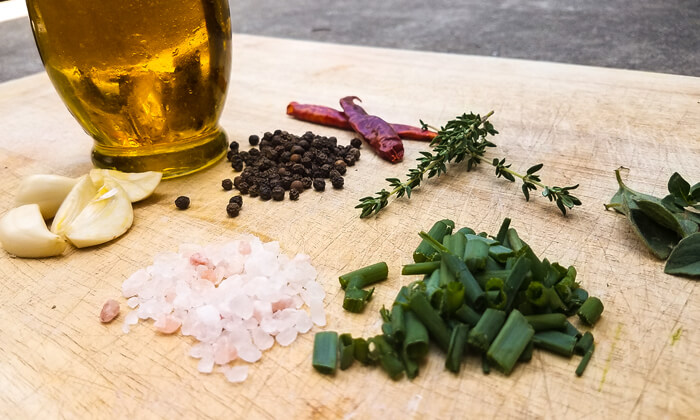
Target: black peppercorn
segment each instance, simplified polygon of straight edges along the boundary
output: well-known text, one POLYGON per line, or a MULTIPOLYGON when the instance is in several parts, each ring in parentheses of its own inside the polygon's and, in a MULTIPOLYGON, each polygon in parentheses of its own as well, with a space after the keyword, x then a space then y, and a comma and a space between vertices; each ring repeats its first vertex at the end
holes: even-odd
POLYGON ((250 186, 248 190, 248 193, 251 198, 254 198, 259 196, 259 186, 256 184, 254 184, 250 186))
POLYGON ((243 200, 241 195, 237 195, 230 198, 229 203, 235 203, 239 205, 239 207, 242 207, 243 203, 243 200))
POLYGON ((284 189, 280 186, 278 186, 273 188, 271 192, 273 200, 277 201, 281 201, 284 199, 285 193, 284 189))
POLYGON ((250 145, 255 146, 259 143, 260 139, 259 136, 255 135, 251 135, 250 137, 249 135, 249 141, 250 145))
POLYGON ((305 177, 301 179, 302 184, 304 189, 308 189, 312 187, 312 179, 309 177, 305 177))
POLYGON ((229 146, 231 151, 235 153, 237 153, 239 149, 239 143, 235 141, 232 141, 229 146))
POLYGON ((358 138, 353 138, 350 143, 352 147, 359 149, 362 145, 362 141, 358 138))
POLYGON ((241 193, 242 194, 248 194, 249 188, 249 184, 246 182, 241 182, 239 186, 238 185, 238 189, 241 193))
POLYGON ((344 160, 347 166, 354 166, 355 164, 356 158, 352 155, 349 154, 345 156, 344 160))
POLYGON ((231 217, 236 217, 238 216, 241 209, 241 207, 236 203, 229 203, 226 208, 227 214, 231 217))
POLYGON ((313 186, 314 190, 319 191, 324 191, 325 189, 325 182, 324 180, 320 178, 317 178, 313 180, 313 186))
POLYGON ((233 182, 230 180, 232 179, 223 179, 221 183, 222 187, 224 190, 229 191, 233 188, 233 182))
POLYGON ((248 154, 252 157, 259 157, 261 153, 260 154, 260 150, 255 148, 251 148, 248 152, 248 154))
POLYGON ((291 189, 289 193, 289 199, 293 201, 294 201, 298 200, 300 193, 295 189, 291 189))
POLYGON ((339 172, 336 170, 334 169, 329 172, 329 178, 332 180, 334 178, 340 177, 341 176, 339 172))
POLYGON ((346 172, 347 171, 347 167, 346 163, 342 160, 337 160, 334 164, 334 168, 340 175, 344 175, 346 172))
POLYGON ((344 178, 339 176, 339 177, 332 178, 331 181, 333 188, 340 189, 342 189, 344 185, 344 178))
POLYGON ((180 196, 175 200, 175 204, 178 209, 183 210, 187 209, 189 207, 190 203, 190 199, 186 196, 180 196))
POLYGON ((261 186, 259 190, 259 194, 261 199, 265 201, 270 200, 272 197, 271 189, 269 187, 265 186, 261 186))
POLYGON ((241 161, 236 161, 232 162, 232 169, 237 172, 241 172, 243 169, 243 162, 241 161))

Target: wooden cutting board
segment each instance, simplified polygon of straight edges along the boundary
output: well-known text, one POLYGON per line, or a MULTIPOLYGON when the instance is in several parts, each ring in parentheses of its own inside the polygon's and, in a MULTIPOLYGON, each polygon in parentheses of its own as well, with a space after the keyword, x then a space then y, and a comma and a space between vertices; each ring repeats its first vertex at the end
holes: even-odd
MULTIPOLYGON (((38 260, 17 259, 0 252, 0 413, 7 418, 159 418, 367 418, 480 418, 484 417, 601 418, 690 418, 700 413, 700 288, 697 281, 663 275, 663 263, 654 259, 637 240, 623 218, 602 207, 617 189, 613 169, 628 166, 628 183, 638 190, 663 196, 667 179, 675 170, 694 183, 700 181, 700 78, 505 59, 367 48, 235 35, 232 85, 221 123, 232 139, 247 145, 247 136, 281 129, 300 134, 310 129, 348 144, 353 134, 296 121, 285 116, 285 105, 291 100, 335 106, 343 95, 361 96, 367 110, 393 122, 441 124, 463 112, 496 112, 491 120, 500 134, 493 140, 500 146, 489 155, 507 157, 517 171, 542 161, 544 181, 557 185, 581 184, 577 192, 584 204, 564 217, 540 195, 525 203, 518 186, 496 178, 488 165, 467 174, 463 165, 416 190, 411 200, 397 200, 375 218, 359 220, 356 201, 386 186, 384 178, 402 176, 427 144, 407 141, 405 162, 391 166, 365 148, 360 162, 348 172, 344 191, 304 192, 298 202, 265 202, 247 198, 239 218, 228 218, 224 210, 231 194, 222 190, 219 182, 234 175, 225 162, 201 173, 163 183, 153 197, 135 206, 135 223, 128 234, 106 246, 70 251, 58 258, 38 260), (582 285, 605 302, 604 316, 595 328, 596 352, 583 378, 573 374, 578 362, 537 351, 531 363, 519 365, 508 378, 497 372, 484 376, 475 357, 469 357, 458 376, 445 371, 443 356, 435 349, 416 380, 390 381, 381 370, 355 366, 332 377, 319 375, 311 368, 312 331, 285 348, 277 345, 252 367, 245 384, 229 384, 221 374, 200 375, 188 353, 192 338, 156 334, 150 322, 137 325, 128 336, 120 332, 123 315, 111 325, 101 325, 97 317, 105 299, 119 297, 122 281, 131 273, 150 264, 157 253, 176 250, 180 242, 221 242, 247 232, 279 242, 286 254, 309 253, 326 291, 327 329, 367 336, 379 333, 379 308, 391 302, 399 287, 413 279, 398 275, 419 241, 417 233, 443 218, 492 233, 507 216, 526 241, 548 259, 577 267, 582 285), (377 261, 386 261, 391 269, 388 281, 380 285, 364 315, 344 313, 337 275, 377 261), (193 206, 182 213, 172 203, 180 194, 189 195, 193 206)), ((0 85, 0 134, 1 214, 10 209, 21 177, 46 172, 78 177, 89 170, 91 141, 65 109, 44 73, 0 85)))

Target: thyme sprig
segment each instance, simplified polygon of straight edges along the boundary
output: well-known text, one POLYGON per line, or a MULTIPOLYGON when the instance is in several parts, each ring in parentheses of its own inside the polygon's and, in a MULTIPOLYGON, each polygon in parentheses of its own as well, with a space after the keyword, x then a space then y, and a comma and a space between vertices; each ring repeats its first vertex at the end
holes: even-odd
MULTIPOLYGON (((461 162, 467 159, 467 171, 471 171, 484 161, 487 148, 493 148, 497 146, 486 138, 490 135, 493 136, 499 133, 488 120, 493 115, 493 110, 482 117, 478 114, 464 114, 455 118, 438 130, 420 121, 423 129, 433 128, 438 133, 431 143, 432 152, 420 152, 417 166, 409 170, 405 181, 395 178, 386 178, 392 190, 383 189, 372 196, 363 197, 355 208, 361 209, 361 218, 368 217, 379 212, 389 204, 389 198, 395 195, 397 199, 405 196, 410 199, 412 191, 421 184, 425 176, 429 179, 447 173, 447 164, 461 162)), ((494 159, 488 162, 496 168, 496 176, 515 182, 516 177, 522 180, 522 190, 527 202, 530 197, 530 191, 536 191, 538 186, 543 189, 542 195, 555 203, 562 213, 566 215, 566 210, 581 204, 580 200, 571 194, 570 190, 576 189, 579 184, 567 187, 549 186, 542 183, 538 173, 544 165, 540 163, 529 168, 524 176, 509 168, 505 159, 494 159)))

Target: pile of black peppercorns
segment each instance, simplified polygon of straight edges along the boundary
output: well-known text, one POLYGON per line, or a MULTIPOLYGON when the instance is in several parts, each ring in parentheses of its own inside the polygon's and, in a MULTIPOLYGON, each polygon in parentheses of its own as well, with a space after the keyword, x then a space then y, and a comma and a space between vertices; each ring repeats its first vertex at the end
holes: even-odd
MULTIPOLYGON (((322 137, 309 132, 300 137, 277 129, 274 133, 266 132, 261 139, 256 135, 251 135, 248 140, 253 147, 259 144, 259 148, 253 148, 248 151, 239 151, 239 143, 231 142, 227 158, 234 170, 242 173, 233 179, 233 186, 243 194, 247 194, 251 197, 259 197, 263 200, 284 201, 285 192, 289 190, 289 199, 297 200, 301 192, 312 187, 319 192, 325 190, 325 179, 329 179, 333 187, 337 189, 343 188, 344 182, 343 176, 347 170, 347 166, 353 166, 360 157, 360 149, 362 142, 354 138, 348 146, 338 145, 336 137, 322 137)), ((222 188, 229 190, 228 182, 222 188)))

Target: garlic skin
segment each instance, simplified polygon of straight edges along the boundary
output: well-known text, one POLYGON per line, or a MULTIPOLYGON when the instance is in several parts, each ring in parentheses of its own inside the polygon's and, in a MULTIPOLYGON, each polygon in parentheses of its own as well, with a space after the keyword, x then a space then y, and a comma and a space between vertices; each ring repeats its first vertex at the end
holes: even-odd
POLYGON ((105 169, 92 169, 89 174, 94 184, 99 185, 103 184, 104 179, 108 178, 117 182, 126 192, 131 202, 138 202, 150 196, 159 184, 162 178, 162 172, 156 172, 126 173, 120 171, 105 169))
POLYGON ((102 244, 112 240, 124 234, 131 226, 133 222, 133 209, 128 195, 118 182, 109 178, 104 178, 104 182, 90 201, 86 203, 77 215, 72 219, 61 224, 65 236, 75 247, 82 248, 102 244))
POLYGON ((94 185, 91 179, 87 174, 78 179, 75 185, 68 194, 56 213, 51 226, 51 231, 60 236, 64 236, 68 225, 74 220, 93 198, 97 195, 98 187, 94 185))
POLYGON ((67 247, 65 240, 49 231, 44 221, 39 204, 27 204, 9 210, 0 220, 0 242, 5 250, 9 253, 21 258, 40 258, 61 255, 67 247))
POLYGON ((29 204, 38 204, 41 214, 44 219, 48 219, 53 218, 61 204, 78 181, 77 179, 57 175, 43 174, 26 176, 21 182, 15 200, 15 204, 17 207, 29 204))

